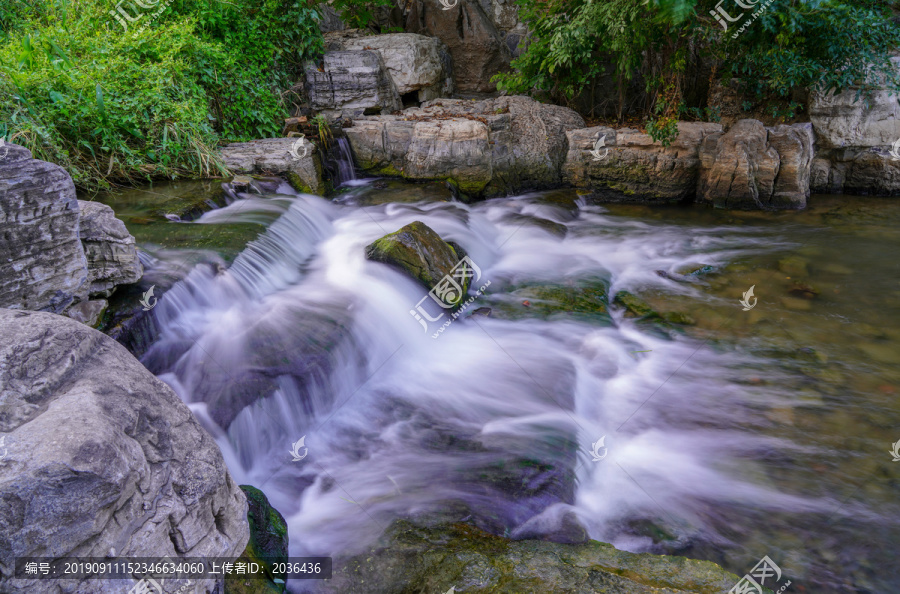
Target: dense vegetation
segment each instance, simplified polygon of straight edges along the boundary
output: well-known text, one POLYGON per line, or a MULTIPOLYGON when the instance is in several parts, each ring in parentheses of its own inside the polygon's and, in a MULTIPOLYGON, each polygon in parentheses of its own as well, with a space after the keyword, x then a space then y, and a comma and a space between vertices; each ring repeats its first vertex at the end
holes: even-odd
POLYGON ((560 104, 571 101, 604 74, 613 74, 619 88, 619 120, 623 117, 624 95, 629 82, 639 75, 647 97, 641 109, 651 118, 647 129, 658 139, 671 135, 676 118, 711 116, 698 111, 704 101, 686 101, 686 77, 707 70, 712 77, 741 79, 747 91, 759 97, 769 95, 790 98, 793 89, 841 90, 862 82, 900 90, 900 77, 890 63, 890 52, 900 45, 900 23, 891 20, 900 4, 891 0, 741 0, 746 9, 733 0, 518 0, 535 40, 513 64, 514 72, 497 76, 499 87, 513 93, 541 91, 560 104))
MULTIPOLYGON (((220 168, 214 150, 217 143, 278 135, 282 119, 300 98, 292 91, 306 61, 323 51, 317 4, 299 0, 121 0, 4 0, 0 5, 0 136, 31 148, 36 157, 63 165, 81 187, 96 188, 139 177, 212 174, 220 168)), ((699 72, 712 78, 738 77, 753 93, 789 97, 794 88, 842 89, 862 81, 900 89, 900 81, 889 61, 891 49, 900 46, 900 25, 890 20, 900 3, 892 0, 740 0, 766 9, 742 31, 737 28, 759 10, 742 9, 732 0, 720 3, 731 18, 744 17, 725 29, 712 13, 718 0, 518 0, 533 39, 510 73, 498 76, 499 87, 513 93, 542 93, 560 104, 571 101, 605 74, 612 74, 620 94, 618 114, 621 121, 626 87, 638 80, 647 93, 639 111, 649 118, 648 129, 657 139, 670 140, 677 118, 715 118, 686 93, 699 72)), ((335 4, 350 25, 365 25, 373 6, 391 1, 338 0, 335 4)))
POLYGON ((7 127, 0 134, 30 148, 37 157, 63 165, 82 188, 104 186, 108 179, 127 179, 142 175, 210 174, 218 169, 214 148, 219 139, 240 140, 277 135, 292 98, 289 93, 304 60, 322 51, 322 38, 316 25, 317 11, 293 0, 153 0, 114 3, 101 0, 43 0, 27 6, 23 0, 14 0, 0 9, 0 119, 7 127))

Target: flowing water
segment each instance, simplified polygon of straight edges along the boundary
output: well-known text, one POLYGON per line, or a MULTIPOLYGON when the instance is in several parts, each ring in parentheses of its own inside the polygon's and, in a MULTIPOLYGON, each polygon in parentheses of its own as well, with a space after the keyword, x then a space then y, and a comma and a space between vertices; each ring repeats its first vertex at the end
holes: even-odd
MULTIPOLYGON (((742 576, 765 554, 780 566, 796 592, 900 592, 897 485, 900 470, 888 450, 900 437, 900 283, 900 203, 879 199, 816 196, 802 213, 733 213, 701 209, 584 205, 570 190, 538 193, 468 205, 451 201, 441 185, 357 180, 334 202, 284 189, 261 195, 236 193, 231 204, 184 225, 262 222, 260 212, 281 215, 228 266, 199 265, 162 295, 153 313, 160 335, 141 360, 180 395, 216 438, 238 483, 259 486, 289 523, 291 556, 359 552, 396 518, 427 514, 466 520, 512 538, 558 534, 564 516, 573 512, 592 537, 628 550, 678 554, 715 561, 742 576), (417 220, 464 248, 477 270, 484 294, 441 331, 445 317, 425 327, 411 314, 427 292, 401 272, 364 258, 366 244, 417 220), (636 293, 677 324, 654 324, 627 317, 619 307, 604 308, 597 297, 602 291, 636 293), (738 300, 753 285, 758 303, 746 312, 738 300), (468 315, 479 307, 491 307, 492 315, 468 315)), ((177 250, 156 251, 157 263, 178 261, 177 250)))

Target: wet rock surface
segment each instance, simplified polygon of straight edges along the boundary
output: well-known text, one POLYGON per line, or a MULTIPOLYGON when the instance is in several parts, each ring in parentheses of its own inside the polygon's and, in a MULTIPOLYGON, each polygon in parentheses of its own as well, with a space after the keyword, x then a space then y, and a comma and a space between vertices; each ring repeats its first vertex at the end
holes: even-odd
POLYGON ((127 230, 124 223, 116 217, 114 211, 109 206, 95 202, 79 201, 81 216, 79 234, 87 259, 89 289, 91 297, 109 297, 117 285, 136 283, 143 275, 143 268, 139 260, 134 238, 127 230))
POLYGON ((416 221, 375 241, 366 248, 366 257, 370 260, 387 264, 407 274, 421 283, 430 290, 457 265, 460 257, 452 246, 442 240, 438 234, 422 222, 416 221))
POLYGON ((739 579, 711 562, 618 551, 611 545, 593 541, 582 544, 563 544, 532 540, 510 541, 462 524, 424 527, 405 521, 396 521, 378 543, 362 554, 349 559, 336 561, 334 578, 320 585, 316 592, 366 592, 372 594, 389 594, 405 592, 445 592, 453 588, 456 592, 477 593, 499 592, 508 593, 536 592, 565 594, 576 593, 615 592, 623 594, 675 593, 714 594, 728 591, 739 579))
POLYGON ((233 173, 284 174, 294 188, 299 191, 324 196, 327 192, 327 187, 323 175, 323 170, 318 148, 310 141, 303 139, 302 147, 297 145, 301 138, 273 138, 240 143, 231 143, 221 148, 220 153, 224 163, 233 173))

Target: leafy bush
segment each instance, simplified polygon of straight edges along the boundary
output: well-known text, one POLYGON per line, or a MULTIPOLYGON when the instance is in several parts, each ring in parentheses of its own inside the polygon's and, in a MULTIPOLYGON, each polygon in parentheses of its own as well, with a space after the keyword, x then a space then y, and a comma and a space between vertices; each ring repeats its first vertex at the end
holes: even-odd
MULTIPOLYGON (((82 188, 96 189, 151 176, 204 176, 222 172, 215 148, 221 140, 238 141, 279 135, 291 98, 284 96, 301 73, 304 62, 324 49, 316 10, 293 0, 175 0, 169 7, 161 0, 155 6, 165 9, 151 20, 151 9, 124 28, 114 17, 113 3, 105 0, 41 0, 24 8, 13 1, 13 8, 0 8, 0 121, 6 122, 5 137, 29 148, 37 157, 63 165, 82 188)), ((126 4, 128 15, 136 16, 135 6, 126 4)))
MULTIPOLYGON (((522 17, 528 24, 533 38, 523 54, 513 62, 514 71, 495 76, 499 88, 512 93, 543 92, 560 103, 574 100, 610 65, 618 83, 620 122, 627 83, 640 72, 650 101, 644 106, 648 130, 656 140, 670 141, 677 132, 673 122, 692 108, 704 108, 702 104, 686 105, 683 90, 688 70, 702 61, 714 64, 723 78, 739 77, 755 95, 788 97, 795 88, 838 90, 859 86, 860 92, 877 85, 900 91, 900 76, 890 62, 890 52, 900 45, 900 26, 890 18, 900 3, 888 0, 774 0, 763 10, 744 10, 733 2, 721 4, 733 18, 744 15, 726 31, 711 13, 720 2, 711 0, 518 0, 522 17), (737 30, 740 23, 748 23, 743 31, 737 30)), ((768 0, 756 0, 762 7, 768 0)))

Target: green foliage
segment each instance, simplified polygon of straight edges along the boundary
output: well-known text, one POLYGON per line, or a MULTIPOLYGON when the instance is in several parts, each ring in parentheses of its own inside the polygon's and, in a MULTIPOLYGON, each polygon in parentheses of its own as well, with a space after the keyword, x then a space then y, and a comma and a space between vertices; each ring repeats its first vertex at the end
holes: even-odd
MULTIPOLYGON (((151 10, 124 2, 125 19, 110 0, 5 0, 0 8, 0 113, 6 138, 29 148, 36 157, 63 165, 81 188, 96 189, 141 178, 214 175, 223 171, 216 155, 218 142, 278 136, 293 99, 289 89, 302 74, 304 63, 324 51, 316 4, 287 0, 159 0, 151 10)), ((353 8, 359 0, 343 0, 349 18, 355 18, 353 8)))
MULTIPOLYGON (((670 140, 675 118, 703 105, 684 106, 682 89, 686 73, 701 60, 716 64, 722 78, 737 77, 760 99, 770 95, 786 97, 797 87, 823 90, 857 88, 861 92, 874 85, 900 90, 900 76, 890 62, 891 50, 900 46, 900 26, 890 18, 900 2, 889 0, 773 0, 767 8, 743 9, 733 1, 695 0, 518 0, 522 17, 528 24, 532 38, 525 52, 512 62, 516 71, 495 76, 498 87, 511 93, 543 93, 560 102, 571 101, 604 73, 604 63, 611 65, 620 89, 620 120, 623 87, 639 72, 644 78, 649 99, 644 112, 649 117, 648 130, 655 139, 670 140), (727 33, 711 13, 720 4, 736 22, 730 24, 727 33)), ((796 106, 779 113, 780 118, 796 111, 796 106)), ((769 0, 758 0, 760 8, 769 0)))

